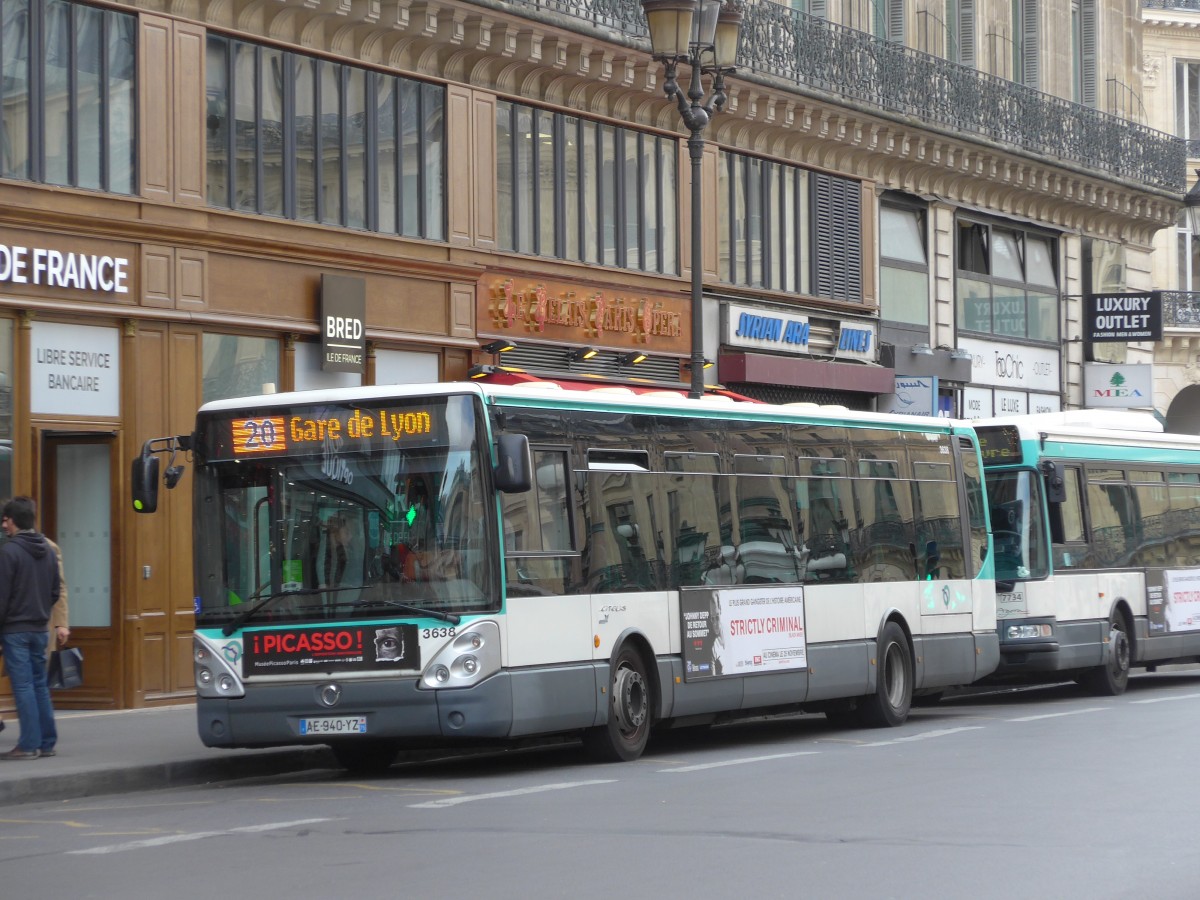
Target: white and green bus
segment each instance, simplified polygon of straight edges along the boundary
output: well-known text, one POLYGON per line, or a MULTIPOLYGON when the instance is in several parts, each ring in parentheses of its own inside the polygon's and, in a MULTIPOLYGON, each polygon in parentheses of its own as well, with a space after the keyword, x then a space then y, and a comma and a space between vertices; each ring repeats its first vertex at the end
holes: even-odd
POLYGON ((1131 668, 1200 660, 1200 437, 1165 433, 1153 414, 1128 411, 1081 410, 975 422, 982 448, 994 541, 1001 662, 992 680, 1043 681, 1070 677, 1102 696, 1124 692, 1131 668))
MULTIPOLYGON (((568 390, 551 383, 512 386, 470 382, 271 395, 205 404, 192 435, 151 440, 133 466, 134 508, 155 509, 160 451, 189 449, 194 461, 195 670, 200 738, 214 748, 326 743, 351 770, 381 769, 405 748, 575 735, 599 758, 628 761, 642 754, 652 727, 703 723, 765 710, 822 712, 837 720, 887 727, 905 721, 913 699, 976 681, 998 663, 994 579, 979 447, 971 426, 946 420, 858 413, 839 407, 783 406, 624 388, 568 390)), ((166 482, 179 481, 179 466, 168 467, 166 482)))

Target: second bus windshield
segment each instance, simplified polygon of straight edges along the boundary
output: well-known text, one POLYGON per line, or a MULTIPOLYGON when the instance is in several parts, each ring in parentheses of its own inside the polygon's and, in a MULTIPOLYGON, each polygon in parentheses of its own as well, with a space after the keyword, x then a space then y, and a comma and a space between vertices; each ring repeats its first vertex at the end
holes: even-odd
POLYGON ((1036 473, 1026 470, 1000 472, 988 471, 986 479, 995 551, 995 575, 998 580, 1022 580, 1043 578, 1048 575, 1046 526, 1043 514, 1040 481, 1036 473))

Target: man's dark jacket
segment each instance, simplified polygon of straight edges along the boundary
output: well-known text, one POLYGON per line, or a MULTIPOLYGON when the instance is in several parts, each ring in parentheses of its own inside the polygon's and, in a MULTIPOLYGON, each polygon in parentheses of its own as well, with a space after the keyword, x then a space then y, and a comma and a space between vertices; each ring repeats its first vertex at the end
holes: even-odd
POLYGON ((60 582, 56 555, 42 535, 34 531, 19 531, 0 546, 0 632, 7 634, 47 630, 52 605, 60 594, 60 582))

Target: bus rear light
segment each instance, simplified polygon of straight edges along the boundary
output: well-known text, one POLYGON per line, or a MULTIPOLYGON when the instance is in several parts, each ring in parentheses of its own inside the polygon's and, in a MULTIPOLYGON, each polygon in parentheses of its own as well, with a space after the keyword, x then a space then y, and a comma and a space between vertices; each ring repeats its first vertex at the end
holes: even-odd
POLYGON ((1051 625, 1043 623, 1043 624, 1012 625, 1007 627, 1006 631, 1006 635, 1009 640, 1036 639, 1051 637, 1053 633, 1051 625))

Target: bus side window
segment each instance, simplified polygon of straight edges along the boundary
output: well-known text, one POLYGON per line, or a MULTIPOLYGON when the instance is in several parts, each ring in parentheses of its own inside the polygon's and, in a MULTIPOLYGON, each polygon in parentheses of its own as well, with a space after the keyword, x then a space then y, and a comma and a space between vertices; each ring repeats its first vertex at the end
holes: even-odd
POLYGON ((501 494, 506 574, 509 594, 558 594, 565 593, 568 569, 561 555, 573 551, 573 540, 569 510, 567 453, 565 449, 536 449, 532 450, 534 474, 529 492, 501 494))

